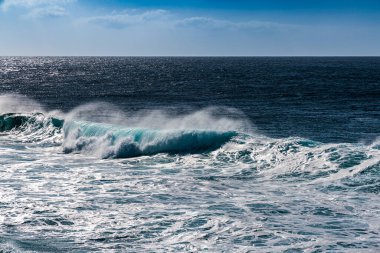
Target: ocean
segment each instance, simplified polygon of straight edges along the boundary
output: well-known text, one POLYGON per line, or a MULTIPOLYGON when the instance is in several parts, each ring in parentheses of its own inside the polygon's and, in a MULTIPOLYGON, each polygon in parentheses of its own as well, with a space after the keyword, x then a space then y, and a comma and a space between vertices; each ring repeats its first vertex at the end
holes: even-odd
POLYGON ((0 57, 0 252, 378 252, 380 247, 380 58, 375 57, 0 57))

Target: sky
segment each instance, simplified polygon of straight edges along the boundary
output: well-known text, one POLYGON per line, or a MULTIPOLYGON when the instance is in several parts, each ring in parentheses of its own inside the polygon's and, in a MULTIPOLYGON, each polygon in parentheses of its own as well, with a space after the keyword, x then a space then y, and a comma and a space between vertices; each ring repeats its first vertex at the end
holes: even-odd
POLYGON ((5 56, 186 56, 380 56, 380 0, 221 0, 64 0, 0 0, 0 55, 5 56))

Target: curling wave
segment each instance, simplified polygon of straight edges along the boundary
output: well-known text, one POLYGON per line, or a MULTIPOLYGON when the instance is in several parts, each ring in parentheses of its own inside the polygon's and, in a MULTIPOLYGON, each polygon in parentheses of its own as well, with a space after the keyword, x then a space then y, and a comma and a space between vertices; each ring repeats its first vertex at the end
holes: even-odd
POLYGON ((214 150, 220 147, 227 142, 238 133, 232 131, 191 130, 158 130, 142 128, 129 128, 108 124, 79 121, 71 121, 64 124, 64 142, 63 144, 64 152, 82 152, 95 154, 103 158, 125 158, 162 153, 178 154, 185 153, 194 153, 214 150))
POLYGON ((94 155, 103 158, 125 158, 162 153, 176 154, 195 153, 215 150, 219 148, 233 137, 237 135, 237 132, 231 131, 220 131, 191 129, 187 130, 163 130, 143 128, 136 127, 132 128, 111 124, 98 123, 83 121, 69 120, 65 121, 62 119, 47 116, 41 113, 26 114, 10 113, 0 115, 0 132, 8 132, 21 141, 32 142, 46 142, 50 141, 61 144, 65 153, 75 152, 94 155))

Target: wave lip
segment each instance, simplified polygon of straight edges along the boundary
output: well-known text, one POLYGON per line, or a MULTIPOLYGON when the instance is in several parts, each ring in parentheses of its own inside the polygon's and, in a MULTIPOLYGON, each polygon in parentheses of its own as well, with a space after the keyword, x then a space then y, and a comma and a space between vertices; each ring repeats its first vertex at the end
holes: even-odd
POLYGON ((194 153, 209 151, 217 149, 232 138, 238 134, 233 131, 192 130, 162 130, 142 128, 129 128, 108 124, 79 121, 65 122, 64 129, 64 142, 63 147, 65 153, 76 152, 89 153, 97 155, 103 158, 126 158, 163 153, 175 154, 194 153))

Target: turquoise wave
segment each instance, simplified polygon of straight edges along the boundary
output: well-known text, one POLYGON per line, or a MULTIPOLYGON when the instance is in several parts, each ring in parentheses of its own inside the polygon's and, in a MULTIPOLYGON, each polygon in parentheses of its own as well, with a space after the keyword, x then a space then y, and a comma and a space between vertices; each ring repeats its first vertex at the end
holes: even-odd
POLYGON ((64 152, 94 152, 104 158, 125 158, 162 153, 176 154, 191 153, 196 153, 214 150, 220 147, 227 142, 238 133, 232 131, 192 130, 163 130, 140 128, 130 128, 108 124, 79 121, 71 121, 64 124, 64 152))
POLYGON ((109 124, 80 121, 65 121, 61 119, 53 117, 49 117, 41 113, 25 114, 8 113, 0 116, 0 131, 4 132, 13 130, 24 135, 31 135, 35 138, 37 134, 41 135, 39 139, 46 137, 47 132, 54 134, 60 134, 63 128, 63 151, 67 153, 76 152, 95 154, 103 158, 125 158, 162 153, 176 154, 193 153, 197 153, 214 150, 220 147, 227 142, 238 133, 232 131, 218 131, 193 129, 185 130, 165 130, 141 128, 130 128, 123 126, 109 124), (59 131, 51 131, 55 129, 59 131))

